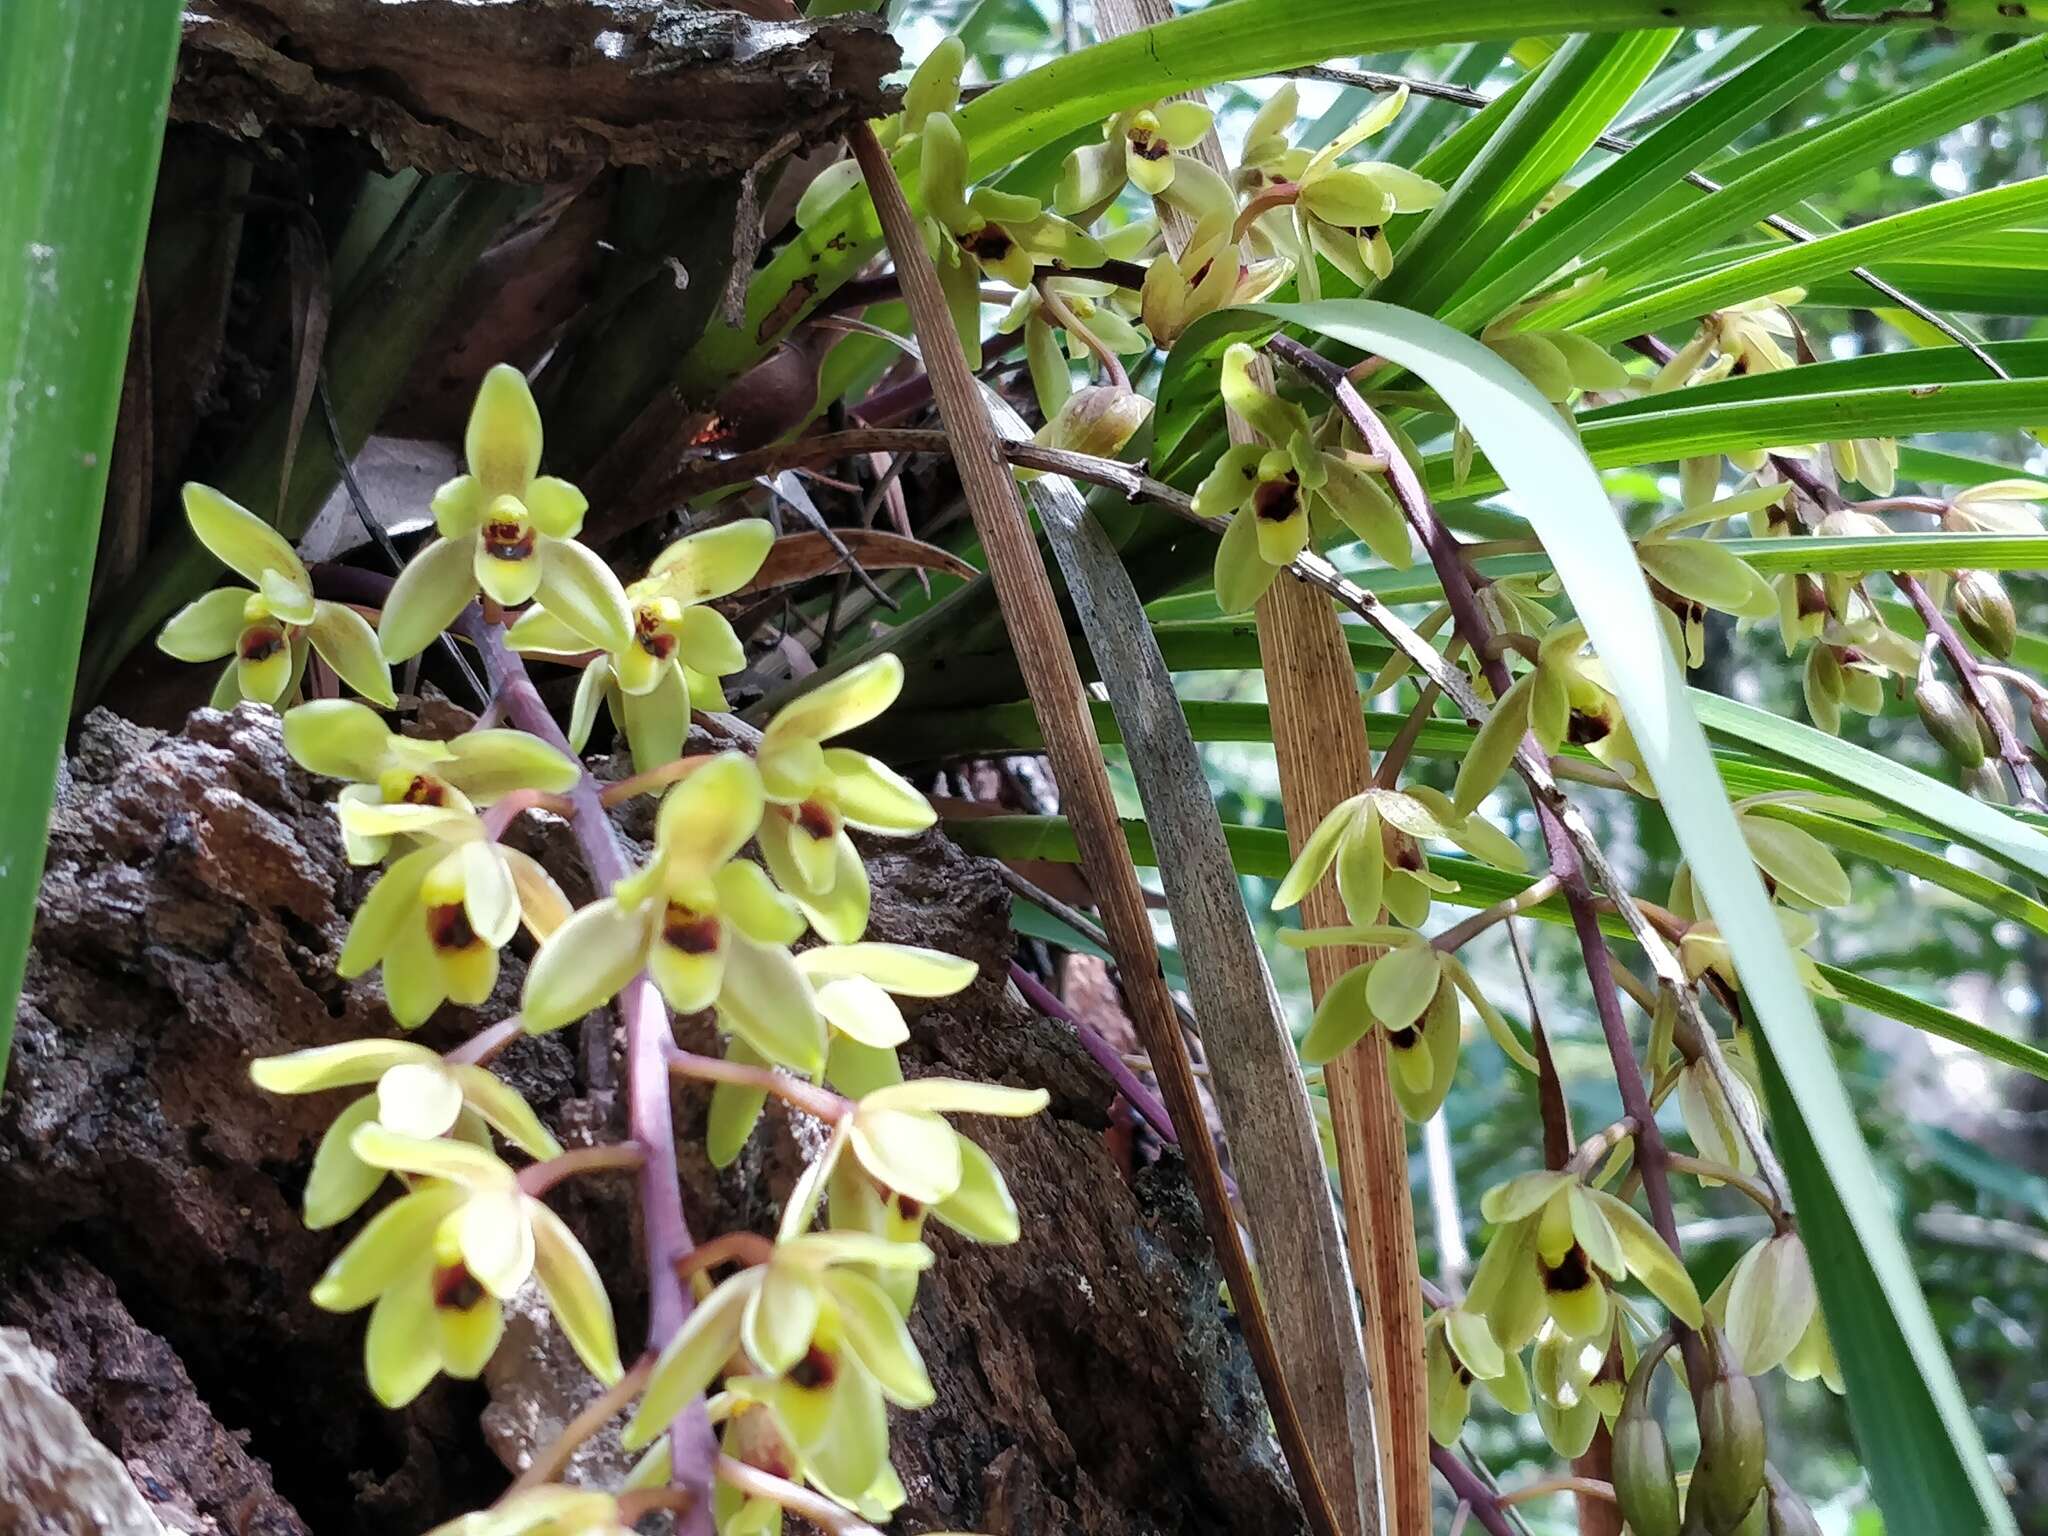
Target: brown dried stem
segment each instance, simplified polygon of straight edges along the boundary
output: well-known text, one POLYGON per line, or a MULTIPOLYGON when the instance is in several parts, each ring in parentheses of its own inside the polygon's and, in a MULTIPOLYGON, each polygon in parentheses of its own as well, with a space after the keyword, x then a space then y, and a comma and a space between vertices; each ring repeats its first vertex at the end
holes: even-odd
POLYGON ((950 441, 961 483, 1068 809, 1080 835, 1083 864, 1117 954, 1134 1018, 1177 1128, 1210 1235, 1241 1317, 1278 1434, 1311 1525, 1322 1536, 1340 1533, 1284 1374, 1230 1203, 1224 1174, 1207 1134, 1203 1108, 1169 989, 1151 956, 1155 946, 1148 909, 1124 845, 1107 773, 1097 745, 1079 671, 1051 585, 975 379, 957 342, 949 309, 893 167, 871 131, 863 125, 849 135, 884 231, 922 348, 942 424, 950 441))
MULTIPOLYGON (((1680 1249, 1668 1178, 1668 1156, 1628 1032, 1608 950, 1580 852, 1554 806, 1530 784, 1550 859, 1551 873, 1563 891, 1627 1114, 1638 1121, 1637 1156, 1654 1226, 1676 1254, 1680 1249)), ((1387 457, 1390 487, 1438 575, 1458 633, 1472 649, 1497 699, 1507 692, 1512 682, 1496 646, 1493 628, 1479 604, 1462 552, 1446 526, 1437 518, 1417 474, 1376 412, 1361 398, 1341 367, 1284 335, 1268 341, 1268 350, 1295 366, 1328 395, 1372 451, 1387 457)), ((1542 755, 1532 737, 1518 760, 1518 768, 1542 755)))

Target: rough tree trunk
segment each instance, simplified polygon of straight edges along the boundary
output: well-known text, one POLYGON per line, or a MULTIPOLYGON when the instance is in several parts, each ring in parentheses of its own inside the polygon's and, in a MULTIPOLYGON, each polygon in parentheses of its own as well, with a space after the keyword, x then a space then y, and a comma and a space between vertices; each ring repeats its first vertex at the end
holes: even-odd
MULTIPOLYGON (((174 736, 95 713, 66 766, 0 1127, 0 1318, 55 1356, 54 1382, 169 1530, 245 1533, 410 1532, 487 1501, 588 1389, 543 1311, 521 1310, 486 1384, 439 1383, 403 1413, 378 1409, 359 1371, 363 1318, 325 1315, 305 1293, 348 1233, 307 1234, 295 1215, 313 1144, 342 1099, 272 1099, 248 1084, 251 1056, 389 1030, 375 985, 338 981, 332 963, 368 875, 346 865, 322 787, 287 761, 271 713, 246 706, 229 715, 201 710, 174 736)), ((1226 1316, 1194 1202, 1175 1163, 1123 1170, 1105 1139, 1107 1092, 1071 1038, 1015 1001, 1002 977, 1012 944, 1005 893, 989 867, 933 836, 874 847, 874 937, 941 946, 979 961, 982 980, 914 1017, 909 1067, 1047 1087, 1048 1115, 975 1128, 1010 1177, 1026 1226, 1018 1246, 986 1250, 934 1233, 940 1256, 912 1324, 940 1392, 935 1407, 898 1420, 895 1459, 911 1496, 898 1528, 1030 1533, 1294 1532, 1300 1525, 1247 1359, 1226 1316)), ((682 1165, 693 1230, 767 1229, 803 1157, 790 1125, 771 1117, 738 1167, 718 1176, 701 1159, 702 1096, 678 1092, 682 1165)), ((615 1041, 593 1024, 514 1047, 506 1070, 569 1144, 617 1136, 615 1041)), ((553 1197, 614 1279, 625 1339, 641 1334, 630 1211, 621 1182, 577 1181, 553 1197)), ((420 1037, 442 1048, 511 1009, 524 967, 514 957, 486 1010, 446 1010, 420 1037)), ((574 853, 561 828, 538 826, 533 847, 574 885, 574 853)), ((37 1511, 0 1507, 0 1532, 68 1529, 37 1511)), ((600 1443, 578 1465, 601 1471, 611 1453, 600 1443)), ((690 1020, 685 1043, 707 1044, 707 1025, 690 1020)), ((0 1444, 0 1491, 13 1451, 0 1444)))

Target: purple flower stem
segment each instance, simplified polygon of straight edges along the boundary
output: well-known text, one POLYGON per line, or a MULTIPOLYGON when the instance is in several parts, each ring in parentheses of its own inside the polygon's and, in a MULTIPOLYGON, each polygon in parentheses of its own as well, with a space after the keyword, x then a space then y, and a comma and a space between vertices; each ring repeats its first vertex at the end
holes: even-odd
MULTIPOLYGON (((638 1180, 650 1304, 649 1347, 659 1351, 691 1315, 692 1302, 674 1267, 694 1246, 684 1215, 676 1156, 666 1052, 675 1043, 665 1006, 644 972, 625 986, 616 1003, 626 1031, 628 1133, 646 1152, 638 1180)), ((521 659, 505 645, 501 628, 486 623, 473 605, 457 619, 455 628, 474 644, 486 668, 494 702, 508 721, 573 758, 577 756, 543 702, 521 659)), ((693 1498, 677 1520, 678 1536, 709 1536, 713 1529, 711 1498, 719 1451, 701 1397, 685 1407, 670 1427, 673 1480, 693 1498)), ((572 827, 597 890, 606 891, 627 872, 624 851, 601 803, 597 781, 586 769, 570 794, 572 827)))
POLYGON ((1448 1448, 1431 1443, 1431 1461, 1457 1498, 1468 1506, 1479 1525, 1492 1536, 1518 1536, 1497 1496, 1474 1471, 1448 1448))
POLYGON ((1098 1031, 1077 1016, 1052 992, 1013 960, 1010 965, 1010 977, 1033 1007, 1045 1015, 1072 1026, 1084 1048, 1116 1088, 1162 1141, 1175 1146, 1179 1140, 1162 1101, 1138 1079, 1119 1053, 1098 1031))

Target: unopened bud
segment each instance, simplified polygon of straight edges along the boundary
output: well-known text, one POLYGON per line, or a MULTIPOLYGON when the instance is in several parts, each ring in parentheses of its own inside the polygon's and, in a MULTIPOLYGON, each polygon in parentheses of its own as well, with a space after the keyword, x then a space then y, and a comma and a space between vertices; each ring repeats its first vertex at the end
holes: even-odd
POLYGON ((1767 1493, 1760 1493, 1741 1520, 1735 1526, 1729 1536, 1769 1536, 1769 1501, 1767 1493))
POLYGON ((1726 1340, 1711 1327, 1703 1333, 1709 1370, 1704 1381, 1696 1387, 1696 1408, 1701 1449, 1693 1474, 1688 1498, 1706 1536, 1736 1536, 1758 1501, 1764 1485, 1765 1431, 1760 1402, 1753 1381, 1730 1366, 1726 1340))
POLYGON ((1149 417, 1153 402, 1131 390, 1110 385, 1096 385, 1083 388, 1070 395, 1039 435, 1045 447, 1113 459, 1149 417))
POLYGON ((1975 769, 1985 759, 1985 745, 1981 738, 1978 719, 1954 687, 1936 678, 1926 678, 1914 690, 1915 705, 1929 734, 1958 767, 1965 770, 1975 769))
POLYGON ((1674 1466, 1665 1433, 1649 1402, 1649 1388, 1658 1361, 1648 1355, 1639 1362, 1612 1430, 1612 1473, 1617 1502, 1626 1521, 1636 1536, 1679 1536, 1681 1529, 1680 1505, 1674 1466))
POLYGON ((1998 762, 1986 759, 1963 776, 1963 787, 1969 793, 1992 804, 2009 804, 2009 795, 1998 762))
POLYGON ((1804 1499, 1789 1486, 1773 1467, 1767 1467, 1768 1536, 1822 1536, 1819 1523, 1804 1499))
POLYGON ((2016 643, 2017 625, 2013 603, 1996 574, 1971 569, 1957 574, 1954 587, 1954 603, 1957 619, 1968 634, 1989 652, 2000 659, 2009 658, 2016 643))
MULTIPOLYGON (((1996 679, 1980 675, 1977 684, 1977 695, 1988 701, 1992 714, 2001 719, 2008 732, 2016 730, 2016 720, 2010 699, 2002 685, 1996 679)), ((1978 713, 1975 718, 1985 754, 1998 753, 1998 734, 1991 719, 1978 713)))

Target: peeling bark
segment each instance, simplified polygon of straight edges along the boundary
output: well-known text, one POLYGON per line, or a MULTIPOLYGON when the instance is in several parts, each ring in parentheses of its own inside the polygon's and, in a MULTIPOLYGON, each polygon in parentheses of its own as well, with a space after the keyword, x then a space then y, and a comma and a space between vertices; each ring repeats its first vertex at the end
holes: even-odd
POLYGON ((467 172, 509 181, 555 182, 610 166, 646 166, 670 172, 744 172, 784 140, 808 148, 887 108, 880 78, 898 65, 898 50, 877 17, 860 13, 817 22, 756 20, 739 9, 648 0, 196 0, 188 9, 170 115, 252 140, 274 129, 343 129, 366 142, 389 168, 467 172))
MULTIPOLYGON (((313 1309, 306 1289, 351 1232, 306 1233, 294 1211, 313 1147, 343 1097, 273 1099, 247 1084, 250 1056, 389 1030, 375 985, 335 979, 332 961, 370 875, 344 862, 326 793, 283 756, 275 716, 247 705, 230 715, 201 710, 174 736, 93 714, 66 769, 0 1128, 0 1321, 22 1321, 69 1363, 58 1384, 120 1452, 157 1469, 173 1444, 269 1461, 276 1487, 224 1522, 217 1492, 178 1495, 202 1519, 267 1536, 310 1530, 403 1535, 490 1500, 587 1392, 544 1312, 519 1319, 486 1384, 439 1383, 403 1413, 378 1410, 360 1379, 361 1319, 313 1309), (108 1363, 149 1361, 135 1400, 108 1363)), ((961 996, 912 1007, 907 1069, 1047 1087, 1053 1105, 1037 1120, 972 1126, 1007 1174, 1025 1222, 1023 1242, 990 1250, 932 1231, 939 1254, 911 1323, 939 1393, 933 1408, 896 1417, 895 1457, 911 1498, 895 1529, 1138 1536, 1217 1531, 1295 1533, 1302 1526, 1182 1171, 1170 1160, 1125 1176, 1106 1138, 1110 1094, 1075 1041, 1010 993, 1008 899, 991 866, 933 836, 870 843, 875 938, 941 946, 978 961, 982 977, 961 996)), ((772 1230, 780 1202, 814 1145, 815 1129, 770 1115, 736 1168, 714 1173, 701 1155, 706 1096, 685 1088, 677 1094, 679 1153, 693 1231, 772 1230)), ((573 1031, 519 1044, 501 1060, 508 1074, 570 1145, 615 1137, 603 1020, 584 1059, 573 1031)), ((629 1351, 643 1324, 625 1180, 574 1180, 549 1197, 611 1276, 629 1351)), ((419 1037, 442 1048, 511 1009, 524 967, 510 954, 497 998, 477 1014, 447 1009, 419 1037)), ((532 818, 537 851, 575 887, 573 854, 532 818)), ((227 1455, 218 1490, 271 1488, 227 1455)), ((653 806, 641 800, 621 822, 644 840, 653 806)), ((708 1046, 708 1023, 683 1020, 684 1043, 708 1046)))

